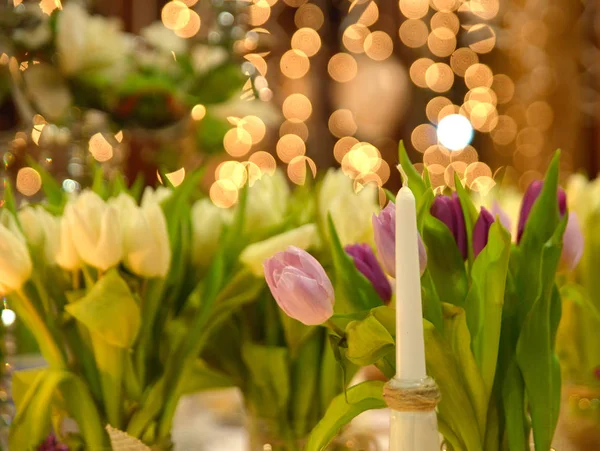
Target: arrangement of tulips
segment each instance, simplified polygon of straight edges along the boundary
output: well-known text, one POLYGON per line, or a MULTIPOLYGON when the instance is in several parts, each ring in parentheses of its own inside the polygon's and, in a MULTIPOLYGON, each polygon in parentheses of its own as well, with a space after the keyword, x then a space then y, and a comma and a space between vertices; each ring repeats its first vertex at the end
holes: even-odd
MULTIPOLYGON (((569 265, 578 253, 562 247, 562 237, 568 222, 564 192, 558 188, 558 153, 551 164, 544 182, 533 182, 521 205, 517 240, 513 243, 505 225, 506 215, 498 213, 495 218, 485 207, 478 210, 458 178, 456 194, 435 196, 426 174, 421 179, 401 147, 400 160, 409 177, 409 185, 417 197, 418 227, 423 243, 421 261, 426 358, 429 373, 436 381, 443 395, 438 412, 438 423, 448 449, 456 451, 529 450, 531 433, 537 449, 550 449, 558 417, 560 402, 561 374, 555 351, 555 340, 561 312, 561 301, 554 277, 561 260, 569 265)), ((337 360, 347 369, 374 364, 390 379, 395 373, 395 322, 394 299, 385 306, 390 290, 369 247, 344 249, 335 235, 330 247, 333 258, 331 278, 313 257, 293 247, 270 258, 265 264, 265 277, 282 311, 305 324, 322 324, 328 328, 337 360)), ((312 451, 324 449, 344 424, 365 410, 385 407, 382 395, 383 382, 369 381, 351 387, 332 401, 324 417, 312 431, 306 449, 312 451)), ((390 276, 394 275, 394 245, 395 223, 394 206, 391 198, 386 208, 372 219, 379 258, 390 276)))

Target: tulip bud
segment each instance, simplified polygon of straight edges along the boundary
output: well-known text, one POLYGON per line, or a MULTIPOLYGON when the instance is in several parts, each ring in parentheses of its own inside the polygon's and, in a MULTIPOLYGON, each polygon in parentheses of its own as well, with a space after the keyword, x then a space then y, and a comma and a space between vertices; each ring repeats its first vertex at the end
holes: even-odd
MULTIPOLYGON (((395 277, 395 226, 396 222, 395 205, 393 202, 389 202, 385 208, 377 215, 372 215, 372 222, 376 246, 379 256, 383 263, 385 269, 390 276, 395 277)), ((418 243, 420 272, 422 276, 426 268, 427 264, 427 254, 421 236, 417 235, 418 243)))
POLYGON ((26 206, 18 212, 19 221, 23 229, 23 232, 28 242, 35 246, 43 246, 45 261, 49 264, 56 264, 56 256, 59 250, 59 243, 60 223, 58 218, 52 215, 40 206, 33 207, 26 206))
POLYGON ((205 198, 198 201, 193 205, 191 214, 193 234, 192 239, 192 262, 197 266, 205 267, 209 265, 219 246, 219 240, 225 226, 230 224, 233 219, 233 211, 230 209, 224 209, 217 206, 209 199, 205 198))
POLYGON ((370 246, 366 244, 356 244, 345 247, 345 251, 352 257, 356 267, 371 283, 385 304, 388 304, 392 296, 392 290, 391 285, 375 256, 370 246))
POLYGON ((73 201, 68 203, 65 208, 63 219, 66 223, 74 246, 80 258, 86 263, 103 271, 118 264, 123 254, 121 228, 118 211, 113 205, 109 205, 93 192, 86 189, 73 201))
POLYGON ((498 217, 502 225, 507 231, 512 233, 512 220, 510 216, 500 205, 498 201, 494 200, 491 209, 491 213, 494 218, 498 217))
POLYGON ((560 265, 562 270, 571 271, 578 265, 584 251, 584 238, 577 215, 574 211, 570 211, 566 228, 563 237, 563 245, 560 265))
POLYGON ((0 293, 6 294, 12 291, 20 289, 26 281, 30 278, 32 271, 32 261, 25 240, 18 227, 14 216, 3 208, 0 223, 0 293))
POLYGON ((304 250, 291 246, 286 251, 278 253, 263 262, 265 278, 273 296, 281 309, 289 316, 307 325, 318 325, 327 321, 333 314, 333 306, 335 301, 333 287, 324 269, 316 259, 304 250))
MULTIPOLYGON (((541 192, 543 187, 543 181, 533 181, 527 189, 522 201, 518 225, 517 239, 517 243, 519 243, 522 237, 529 215, 534 204, 541 192)), ((566 213, 566 193, 560 186, 557 193, 559 210, 561 217, 566 213)))
POLYGON ((82 262, 76 249, 68 220, 64 216, 59 219, 58 226, 59 231, 58 240, 58 247, 55 259, 58 266, 65 270, 70 271, 78 270, 81 266, 82 262))
POLYGON ((489 231, 491 226, 494 222, 494 218, 490 212, 484 207, 481 207, 480 214, 475 224, 473 231, 473 249, 475 258, 480 253, 487 244, 488 240, 489 231))
POLYGON ((245 224, 248 230, 252 230, 261 229, 281 224, 284 220, 287 210, 290 190, 286 178, 280 170, 277 170, 271 175, 264 174, 259 180, 256 180, 248 190, 248 194, 245 217, 245 224))
POLYGON ((147 202, 161 204, 165 201, 172 195, 173 189, 162 186, 155 188, 148 186, 144 189, 141 202, 142 208, 147 202))
POLYGON ((468 255, 466 230, 463 212, 458 195, 454 192, 451 197, 445 196, 436 196, 431 209, 431 214, 446 225, 450 230, 461 253, 464 260, 468 255))

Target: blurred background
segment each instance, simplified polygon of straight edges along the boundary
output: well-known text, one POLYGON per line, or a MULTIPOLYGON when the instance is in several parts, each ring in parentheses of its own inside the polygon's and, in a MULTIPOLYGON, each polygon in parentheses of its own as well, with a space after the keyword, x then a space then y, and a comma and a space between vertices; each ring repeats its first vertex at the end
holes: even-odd
POLYGON ((285 167, 291 182, 300 184, 316 173, 339 164, 360 186, 371 181, 394 190, 400 185, 396 165, 398 141, 403 140, 413 160, 426 167, 433 184, 441 188, 454 185, 454 172, 475 191, 486 191, 499 182, 523 186, 542 175, 555 149, 563 149, 563 174, 581 170, 592 176, 598 172, 599 13, 596 2, 579 0, 369 0, 339 1, 277 0, 228 1, 105 0, 96 2, 3 0, 0 16, 0 126, 5 175, 15 180, 18 192, 26 198, 36 197, 42 184, 34 164, 45 166, 70 190, 77 190, 90 174, 89 164, 100 162, 106 170, 125 167, 130 184, 141 173, 148 184, 157 184, 162 170, 176 183, 192 168, 204 163, 210 168, 206 186, 216 204, 226 207, 236 202, 241 170, 257 175, 278 165, 285 167))

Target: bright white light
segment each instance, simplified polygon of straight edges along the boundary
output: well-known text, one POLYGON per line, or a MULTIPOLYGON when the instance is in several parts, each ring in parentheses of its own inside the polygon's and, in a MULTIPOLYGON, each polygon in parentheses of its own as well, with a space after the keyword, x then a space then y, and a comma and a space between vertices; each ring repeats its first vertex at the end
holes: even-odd
POLYGON ((8 327, 12 325, 15 321, 16 320, 16 316, 15 312, 9 309, 3 309, 1 315, 1 319, 3 324, 8 327))
POLYGON ((472 141, 474 132, 473 128, 469 120, 464 116, 457 114, 451 114, 441 119, 437 128, 437 135, 439 143, 451 150, 456 151, 464 149, 472 141))

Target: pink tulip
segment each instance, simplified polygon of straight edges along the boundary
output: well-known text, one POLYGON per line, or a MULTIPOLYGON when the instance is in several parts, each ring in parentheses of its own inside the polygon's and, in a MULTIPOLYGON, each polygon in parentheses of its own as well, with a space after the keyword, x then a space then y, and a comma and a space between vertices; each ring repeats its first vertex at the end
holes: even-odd
POLYGON ((263 262, 265 278, 273 296, 281 309, 289 316, 307 325, 318 325, 327 321, 333 314, 333 306, 335 301, 333 287, 325 271, 319 262, 307 252, 291 245, 287 250, 276 254, 263 262))
POLYGON ((561 256, 561 269, 572 271, 578 264, 583 254, 584 248, 584 239, 578 218, 575 212, 571 211, 569 213, 567 225, 563 237, 563 246, 561 256))

